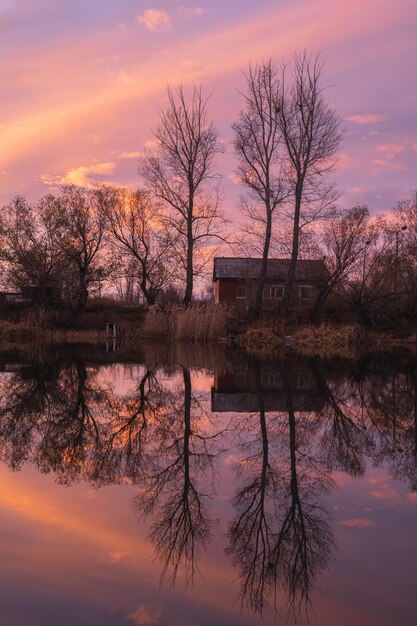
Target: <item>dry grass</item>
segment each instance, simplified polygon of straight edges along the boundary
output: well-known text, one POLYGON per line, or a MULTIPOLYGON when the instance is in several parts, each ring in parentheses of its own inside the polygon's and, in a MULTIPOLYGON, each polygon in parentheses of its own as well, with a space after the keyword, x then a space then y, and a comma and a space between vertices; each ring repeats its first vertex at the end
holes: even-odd
POLYGON ((295 348, 297 352, 307 355, 354 357, 359 351, 363 342, 363 332, 358 325, 349 325, 335 326, 328 324, 323 324, 319 326, 306 326, 291 333, 290 340, 291 346, 295 348))
POLYGON ((162 309, 157 306, 149 307, 145 321, 139 332, 144 337, 156 339, 164 339, 195 342, 222 342, 227 340, 229 323, 233 318, 231 310, 224 306, 211 303, 207 304, 195 305, 188 309, 178 306, 167 307, 162 309))
POLYGON ((3 343, 18 343, 30 341, 39 338, 42 334, 42 330, 40 327, 29 322, 13 322, 5 320, 0 320, 0 342, 3 343))

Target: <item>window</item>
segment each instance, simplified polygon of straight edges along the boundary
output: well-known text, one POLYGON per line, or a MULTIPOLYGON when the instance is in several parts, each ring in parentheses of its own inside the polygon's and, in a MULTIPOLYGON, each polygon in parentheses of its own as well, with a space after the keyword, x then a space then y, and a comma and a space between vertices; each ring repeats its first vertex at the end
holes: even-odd
POLYGON ((311 300, 313 297, 313 286, 303 285, 300 288, 299 295, 301 300, 311 300))
POLYGON ((281 375, 279 371, 271 370, 262 371, 261 380, 262 386, 265 388, 269 388, 282 389, 282 379, 281 375))
POLYGON ((274 300, 282 300, 284 296, 284 286, 282 285, 276 285, 272 286, 265 286, 264 288, 263 295, 263 299, 274 300))
POLYGON ((236 298, 239 299, 246 299, 247 297, 247 287, 243 285, 238 285, 236 289, 236 298))

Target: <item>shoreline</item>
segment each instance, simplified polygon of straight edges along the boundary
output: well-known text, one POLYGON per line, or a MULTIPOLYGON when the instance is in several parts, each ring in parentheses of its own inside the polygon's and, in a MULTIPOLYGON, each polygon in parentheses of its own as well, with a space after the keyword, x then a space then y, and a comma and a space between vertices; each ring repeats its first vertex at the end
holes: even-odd
POLYGON ((259 322, 211 337, 188 337, 185 333, 180 336, 153 333, 148 336, 140 324, 133 328, 128 328, 119 335, 115 336, 99 329, 65 328, 47 328, 26 322, 10 322, 2 320, 0 324, 0 350, 30 350, 37 346, 42 347, 64 345, 106 346, 108 352, 136 353, 141 351, 141 345, 180 347, 193 346, 197 349, 204 349, 208 347, 237 350, 257 358, 274 358, 287 351, 306 356, 355 358, 370 352, 380 352, 403 349, 412 352, 417 351, 417 333, 415 329, 406 334, 402 331, 393 329, 387 330, 368 329, 352 324, 334 324, 324 323, 319 325, 303 324, 280 326, 259 322))

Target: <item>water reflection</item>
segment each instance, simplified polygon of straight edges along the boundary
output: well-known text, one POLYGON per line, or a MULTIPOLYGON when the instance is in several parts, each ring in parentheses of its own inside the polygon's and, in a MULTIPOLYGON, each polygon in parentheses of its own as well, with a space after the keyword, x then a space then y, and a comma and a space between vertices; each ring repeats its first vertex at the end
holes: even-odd
POLYGON ((249 420, 239 420, 238 429, 242 434, 244 455, 239 462, 245 479, 234 499, 236 514, 229 531, 230 544, 228 549, 240 571, 242 600, 252 609, 262 612, 270 596, 276 601, 277 586, 282 586, 288 595, 288 611, 297 617, 303 607, 308 610, 310 602, 310 588, 316 576, 328 563, 334 542, 331 528, 328 522, 328 511, 319 498, 334 485, 325 471, 322 460, 311 445, 318 428, 318 422, 305 416, 296 419, 295 406, 299 407, 298 376, 291 376, 283 363, 273 379, 280 381, 286 410, 266 417, 263 388, 263 370, 257 363, 253 368, 258 397, 258 412, 251 415, 249 420), (252 435, 249 443, 248 434, 252 435))
POLYGON ((161 576, 174 583, 179 573, 191 582, 217 525, 212 508, 224 458, 233 459, 235 475, 234 493, 230 499, 226 552, 236 568, 242 605, 261 614, 269 606, 281 612, 284 593, 289 616, 297 617, 311 609, 313 591, 323 571, 331 564, 337 541, 331 517, 331 495, 337 485, 337 472, 356 477, 364 475, 368 465, 384 466, 393 478, 407 483, 411 491, 417 490, 417 365, 413 359, 397 363, 391 358, 326 364, 317 359, 288 358, 270 365, 238 358, 223 361, 221 368, 212 369, 211 407, 206 394, 193 389, 190 365, 160 367, 151 358, 144 366, 124 366, 122 386, 115 378, 115 369, 108 371, 75 353, 66 357, 45 355, 31 362, 2 363, 1 383, 0 428, 1 459, 17 471, 28 461, 44 472, 53 472, 59 482, 67 485, 83 479, 95 486, 129 483, 137 488, 134 504, 137 517, 149 520, 149 538, 161 563, 161 576))

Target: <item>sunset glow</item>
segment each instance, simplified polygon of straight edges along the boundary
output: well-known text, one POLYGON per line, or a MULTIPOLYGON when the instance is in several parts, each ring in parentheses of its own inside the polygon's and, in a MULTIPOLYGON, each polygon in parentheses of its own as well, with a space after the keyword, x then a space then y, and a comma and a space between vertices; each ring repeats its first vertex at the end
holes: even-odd
POLYGON ((227 194, 224 205, 233 212, 241 188, 234 183, 235 160, 230 143, 231 127, 243 103, 238 91, 243 85, 243 73, 249 62, 272 57, 279 63, 304 48, 322 52, 326 65, 328 97, 342 119, 346 132, 337 180, 346 192, 342 203, 367 202, 373 212, 388 209, 397 201, 408 196, 415 183, 417 160, 416 108, 415 27, 417 12, 415 1, 369 0, 359 3, 326 0, 264 1, 254 4, 247 0, 222 3, 215 1, 197 4, 118 2, 57 2, 42 0, 32 5, 24 1, 2 3, 0 14, 3 54, 3 96, 0 111, 0 202, 7 202, 17 193, 35 199, 63 182, 89 186, 100 180, 132 185, 138 185, 137 162, 158 120, 158 109, 165 104, 166 85, 201 83, 210 100, 210 114, 224 139, 225 153, 219 160, 219 170, 224 178, 227 194))

